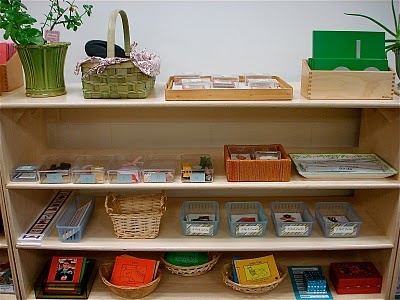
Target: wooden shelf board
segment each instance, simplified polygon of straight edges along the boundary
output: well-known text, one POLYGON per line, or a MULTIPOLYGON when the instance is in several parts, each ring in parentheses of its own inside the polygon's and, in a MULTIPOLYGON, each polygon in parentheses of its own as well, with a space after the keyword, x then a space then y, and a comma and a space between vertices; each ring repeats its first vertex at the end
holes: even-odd
POLYGON ((8 248, 8 244, 5 238, 5 237, 4 233, 1 233, 0 236, 0 249, 6 249, 8 248))
POLYGON ((30 98, 25 96, 24 88, 20 88, 12 92, 7 93, 3 93, 0 105, 0 109, 25 108, 95 108, 142 107, 177 107, 181 108, 198 107, 205 107, 209 108, 216 107, 264 107, 313 108, 326 108, 330 107, 339 108, 372 108, 377 107, 396 108, 400 108, 400 96, 394 96, 394 100, 308 100, 300 96, 300 82, 291 83, 294 95, 292 100, 282 100, 278 101, 274 100, 258 101, 166 101, 164 98, 164 83, 156 83, 155 87, 146 99, 84 99, 82 93, 82 88, 80 83, 75 83, 67 85, 67 94, 62 96, 46 98, 30 98))
MULTIPOLYGON (((276 237, 268 203, 263 200, 263 206, 268 216, 267 232, 265 237, 241 238, 234 238, 230 236, 225 209, 225 200, 220 200, 220 221, 217 235, 212 237, 183 236, 179 218, 182 203, 182 199, 168 199, 167 210, 161 221, 160 232, 158 237, 154 239, 119 239, 115 238, 111 219, 106 212, 104 206, 104 198, 98 197, 96 201, 96 207, 80 242, 76 243, 61 243, 55 227, 41 245, 16 244, 19 249, 44 249, 53 250, 62 249, 66 250, 111 251, 117 250, 146 251, 231 251, 233 244, 236 251, 301 251, 330 250, 377 249, 390 249, 394 247, 394 242, 390 240, 363 210, 357 210, 363 222, 358 238, 325 238, 316 221, 313 226, 311 237, 276 237)), ((312 203, 322 198, 313 198, 308 206, 313 213, 312 203)), ((335 199, 349 200, 347 196, 335 199)))
MULTIPOLYGON (((252 295, 247 295, 233 290, 224 284, 222 278, 220 271, 223 265, 229 262, 229 256, 224 256, 213 269, 204 275, 193 277, 186 277, 174 275, 170 273, 163 267, 161 267, 163 274, 160 282, 155 291, 147 297, 151 299, 169 300, 182 299, 191 299, 195 300, 212 299, 253 299, 263 297, 276 300, 283 299, 287 300, 295 298, 289 274, 275 289, 264 294, 252 295)), ((286 257, 275 259, 280 263, 288 266, 291 265, 321 265, 327 278, 328 274, 329 266, 332 257, 307 257, 300 260, 296 255, 289 257, 286 253, 286 257)), ((94 299, 98 300, 105 299, 114 299, 118 298, 102 281, 98 273, 88 299, 94 299)), ((357 295, 357 299, 371 299, 375 300, 382 299, 387 299, 384 289, 380 294, 362 294, 357 295)), ((355 299, 355 295, 337 295, 329 279, 328 280, 329 288, 335 300, 351 300, 355 299)), ((343 261, 348 261, 355 257, 350 258, 344 253, 334 258, 343 261)), ((35 299, 33 291, 27 299, 35 299)))

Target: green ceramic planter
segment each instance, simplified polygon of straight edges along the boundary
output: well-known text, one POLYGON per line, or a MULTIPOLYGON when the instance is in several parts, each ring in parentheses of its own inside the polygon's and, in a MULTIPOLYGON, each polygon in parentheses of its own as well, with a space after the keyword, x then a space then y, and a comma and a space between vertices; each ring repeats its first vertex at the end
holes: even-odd
POLYGON ((64 77, 64 67, 67 50, 70 43, 64 42, 66 43, 51 43, 43 45, 32 45, 24 46, 18 45, 17 47, 25 75, 25 82, 26 96, 31 97, 50 97, 62 95, 66 93, 64 77))

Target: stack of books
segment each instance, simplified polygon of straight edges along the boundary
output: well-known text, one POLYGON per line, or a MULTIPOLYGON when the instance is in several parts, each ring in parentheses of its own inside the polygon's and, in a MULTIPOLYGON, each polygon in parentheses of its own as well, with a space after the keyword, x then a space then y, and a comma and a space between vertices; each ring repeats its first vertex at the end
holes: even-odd
POLYGON ((86 258, 87 257, 79 256, 69 257, 53 256, 51 262, 49 270, 45 284, 44 293, 48 295, 80 295, 84 293, 86 289, 87 280, 83 279, 91 276, 94 265, 94 261, 86 258))
POLYGON ((117 286, 128 287, 139 287, 148 284, 153 281, 157 277, 157 273, 159 265, 159 261, 148 259, 144 259, 135 257, 128 255, 121 255, 116 257, 113 270, 110 281, 113 284, 117 286))

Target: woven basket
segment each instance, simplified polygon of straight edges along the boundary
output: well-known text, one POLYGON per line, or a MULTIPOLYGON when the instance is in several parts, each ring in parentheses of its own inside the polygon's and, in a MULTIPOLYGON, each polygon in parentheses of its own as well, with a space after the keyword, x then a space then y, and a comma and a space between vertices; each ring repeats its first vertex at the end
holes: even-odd
POLYGON ((161 279, 162 273, 159 269, 157 272, 157 276, 156 279, 149 283, 145 285, 138 287, 127 287, 117 286, 109 282, 109 280, 111 277, 114 265, 114 263, 108 263, 102 264, 99 268, 99 274, 101 278, 105 285, 109 287, 110 290, 119 296, 126 298, 133 299, 137 299, 142 298, 148 295, 154 291, 159 283, 161 279))
POLYGON ((237 291, 244 293, 251 294, 255 294, 264 293, 269 291, 277 287, 287 275, 288 272, 286 267, 277 263, 277 267, 279 272, 280 278, 272 283, 260 285, 244 285, 236 283, 232 281, 232 267, 231 263, 229 263, 222 266, 222 275, 224 283, 228 286, 237 291))
POLYGON ((212 269, 216 264, 221 256, 221 253, 213 253, 212 255, 212 259, 208 262, 204 264, 200 265, 186 267, 180 266, 178 266, 171 264, 164 259, 164 255, 161 257, 161 261, 165 266, 168 270, 174 274, 182 276, 197 276, 202 275, 206 273, 212 269))
MULTIPOLYGON (((151 77, 145 74, 131 62, 121 62, 123 63, 107 66, 103 73, 97 74, 95 72, 82 79, 83 94, 84 98, 146 98, 153 87, 155 83, 155 77, 151 77)), ((116 10, 111 13, 108 26, 107 51, 107 58, 111 58, 115 56, 115 33, 116 19, 118 14, 121 16, 124 34, 124 47, 125 53, 129 58, 130 48, 130 40, 129 25, 127 15, 123 10, 116 10)), ((98 63, 86 62, 81 64, 81 71, 83 75, 98 63)))
POLYGON ((161 217, 165 211, 167 198, 164 190, 159 194, 149 194, 115 195, 112 193, 108 193, 105 200, 105 208, 113 223, 115 238, 121 238, 131 239, 138 238, 154 238, 158 236, 161 217))

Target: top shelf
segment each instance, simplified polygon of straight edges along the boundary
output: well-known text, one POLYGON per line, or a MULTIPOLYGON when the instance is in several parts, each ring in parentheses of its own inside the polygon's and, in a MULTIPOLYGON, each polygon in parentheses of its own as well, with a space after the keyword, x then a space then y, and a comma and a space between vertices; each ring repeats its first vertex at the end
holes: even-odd
POLYGON ((293 100, 287 100, 243 101, 166 101, 164 97, 164 83, 156 83, 155 87, 150 93, 148 98, 144 99, 83 99, 81 83, 75 83, 67 86, 67 94, 62 96, 45 98, 31 98, 25 96, 25 91, 23 87, 8 93, 3 93, 0 104, 0 109, 31 108, 85 108, 107 108, 144 107, 148 108, 153 107, 181 107, 195 107, 205 107, 209 108, 214 107, 261 107, 304 108, 400 108, 400 97, 395 95, 394 100, 308 100, 300 95, 300 82, 295 83, 289 83, 293 88, 293 100))

